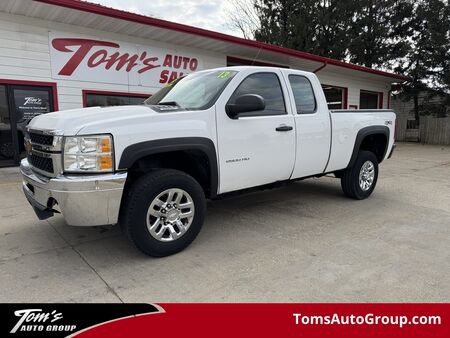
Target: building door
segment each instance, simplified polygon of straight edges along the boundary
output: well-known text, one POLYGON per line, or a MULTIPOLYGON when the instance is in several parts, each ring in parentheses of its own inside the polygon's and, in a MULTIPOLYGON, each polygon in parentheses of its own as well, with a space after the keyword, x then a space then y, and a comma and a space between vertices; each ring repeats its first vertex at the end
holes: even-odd
POLYGON ((41 86, 16 85, 0 84, 0 166, 4 166, 17 165, 22 157, 26 157, 24 146, 24 138, 25 128, 32 118, 41 114, 50 112, 54 110, 53 103, 53 93, 51 87, 41 86))
POLYGON ((4 85, 0 85, 0 166, 9 165, 14 164, 14 158, 15 156, 13 144, 13 139, 11 122, 10 118, 7 91, 7 87, 4 85))

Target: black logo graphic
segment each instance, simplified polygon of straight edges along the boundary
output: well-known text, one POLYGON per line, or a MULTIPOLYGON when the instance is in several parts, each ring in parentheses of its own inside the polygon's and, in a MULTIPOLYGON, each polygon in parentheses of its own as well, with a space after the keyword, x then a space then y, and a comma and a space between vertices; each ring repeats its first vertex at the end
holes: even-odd
POLYGON ((15 304, 0 304, 0 315, 2 319, 0 326, 0 336, 21 337, 65 337, 90 327, 94 326, 117 319, 146 314, 161 312, 156 306, 148 304, 42 304, 15 304))

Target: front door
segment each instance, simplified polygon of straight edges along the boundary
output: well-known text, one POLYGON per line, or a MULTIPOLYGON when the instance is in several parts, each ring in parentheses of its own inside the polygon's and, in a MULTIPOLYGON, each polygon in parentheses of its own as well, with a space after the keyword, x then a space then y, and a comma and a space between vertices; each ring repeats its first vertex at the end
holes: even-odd
POLYGON ((0 166, 17 165, 20 159, 26 156, 24 146, 24 135, 26 126, 32 118, 41 114, 50 112, 54 110, 53 103, 53 93, 51 87, 41 86, 15 85, 0 84, 0 166))
POLYGON ((246 70, 238 73, 233 80, 240 83, 234 92, 224 96, 223 101, 217 104, 217 125, 220 177, 219 192, 222 193, 288 179, 292 173, 295 157, 295 122, 287 100, 287 93, 284 93, 280 83, 282 81, 281 74, 278 70, 267 72, 256 72, 246 70), (237 97, 246 94, 254 94, 261 95, 265 100, 266 106, 264 111, 244 113, 237 119, 233 119, 228 116, 224 108, 227 101, 233 103, 237 97))

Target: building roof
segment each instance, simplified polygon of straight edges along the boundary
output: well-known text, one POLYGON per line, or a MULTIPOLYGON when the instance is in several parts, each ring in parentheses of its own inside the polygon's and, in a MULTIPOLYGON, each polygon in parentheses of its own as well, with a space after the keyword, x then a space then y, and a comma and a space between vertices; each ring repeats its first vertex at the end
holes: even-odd
POLYGON ((49 20, 58 20, 64 23, 77 24, 98 29, 106 29, 113 32, 139 36, 146 38, 150 37, 157 40, 163 38, 167 42, 186 45, 189 39, 189 46, 225 53, 232 56, 254 59, 258 56, 258 60, 262 59, 269 62, 280 63, 280 62, 307 70, 316 69, 324 66, 336 69, 357 71, 382 77, 384 81, 392 82, 407 81, 408 77, 398 74, 378 70, 304 52, 256 41, 233 36, 217 32, 164 20, 116 9, 85 1, 77 0, 34 0, 35 3, 40 3, 83 12, 84 23, 80 21, 81 17, 70 20, 68 13, 55 14, 51 15, 45 9, 40 16, 38 15, 39 9, 28 8, 25 14, 25 8, 20 8, 20 1, 16 1, 16 10, 8 10, 12 13, 40 17, 49 20), (101 26, 95 18, 89 19, 93 15, 98 18, 98 15, 132 23, 135 26, 114 24, 107 26, 101 26), (141 29, 144 25, 149 29, 141 29), (178 33, 177 37, 172 33, 178 33))

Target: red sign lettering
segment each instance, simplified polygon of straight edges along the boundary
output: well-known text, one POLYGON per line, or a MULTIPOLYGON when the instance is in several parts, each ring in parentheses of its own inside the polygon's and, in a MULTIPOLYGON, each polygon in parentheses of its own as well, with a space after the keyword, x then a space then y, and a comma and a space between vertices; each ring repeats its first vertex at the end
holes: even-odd
POLYGON ((166 54, 163 59, 162 65, 158 63, 160 55, 150 55, 148 51, 144 51, 138 54, 122 53, 118 51, 111 52, 111 48, 120 48, 119 43, 98 40, 75 38, 56 38, 52 40, 52 47, 58 51, 71 54, 70 59, 62 66, 57 75, 67 76, 71 76, 81 64, 85 67, 92 68, 102 67, 106 70, 112 70, 119 71, 124 70, 127 72, 135 71, 140 74, 159 67, 171 68, 171 70, 165 69, 161 71, 159 80, 160 84, 170 82, 188 72, 197 70, 198 66, 198 59, 179 55, 166 54))

